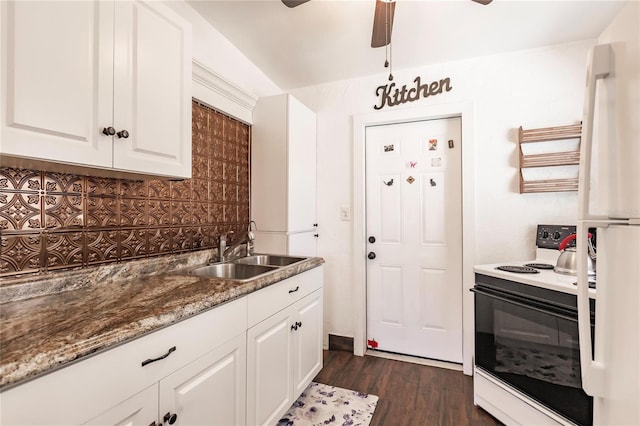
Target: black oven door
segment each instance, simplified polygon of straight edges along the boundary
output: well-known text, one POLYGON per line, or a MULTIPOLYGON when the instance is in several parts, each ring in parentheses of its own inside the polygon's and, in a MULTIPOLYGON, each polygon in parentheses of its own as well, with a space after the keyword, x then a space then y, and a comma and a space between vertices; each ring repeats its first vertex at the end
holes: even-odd
POLYGON ((475 362, 476 366, 579 425, 591 425, 593 417, 593 399, 583 391, 581 383, 577 312, 571 305, 571 295, 486 277, 483 281, 494 281, 487 285, 477 282, 473 290, 475 294, 475 362), (510 285, 498 286, 502 281, 510 285), (533 290, 535 294, 529 294, 529 290, 533 290), (553 300, 558 295, 560 300, 553 300))

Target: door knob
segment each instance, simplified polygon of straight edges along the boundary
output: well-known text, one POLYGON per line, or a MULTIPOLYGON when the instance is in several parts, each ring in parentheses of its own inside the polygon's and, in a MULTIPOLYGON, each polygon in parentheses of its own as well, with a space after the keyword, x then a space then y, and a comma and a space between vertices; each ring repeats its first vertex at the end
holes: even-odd
POLYGON ((370 236, 368 239, 369 243, 375 243, 376 239, 374 236, 370 236))
POLYGON ((368 259, 372 260, 376 258, 376 256, 375 252, 369 252, 367 256, 368 258, 368 259))
POLYGON ((167 413, 166 413, 163 419, 164 421, 169 423, 171 425, 175 423, 177 419, 177 414, 170 414, 169 412, 167 413))
POLYGON ((112 136, 116 133, 114 128, 112 127, 105 127, 104 129, 103 127, 102 133, 108 136, 112 136))
POLYGON ((127 130, 126 129, 118 132, 117 131, 117 136, 120 138, 125 138, 125 139, 129 137, 129 134, 127 130))

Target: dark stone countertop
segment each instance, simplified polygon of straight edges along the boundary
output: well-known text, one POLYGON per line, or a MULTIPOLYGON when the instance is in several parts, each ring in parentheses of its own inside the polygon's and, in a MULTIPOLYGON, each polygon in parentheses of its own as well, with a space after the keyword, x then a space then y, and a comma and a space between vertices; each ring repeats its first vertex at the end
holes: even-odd
POLYGON ((0 303, 0 390, 4 390, 66 365, 71 362, 107 349, 192 316, 320 265, 324 262, 321 258, 312 257, 292 265, 283 267, 248 281, 224 280, 166 273, 151 275, 144 274, 127 279, 116 279, 56 293, 0 303))

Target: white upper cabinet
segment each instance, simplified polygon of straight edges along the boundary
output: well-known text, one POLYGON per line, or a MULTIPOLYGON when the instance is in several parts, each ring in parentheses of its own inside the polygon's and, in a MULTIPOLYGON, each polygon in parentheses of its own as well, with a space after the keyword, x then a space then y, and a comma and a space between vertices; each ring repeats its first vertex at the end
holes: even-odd
POLYGON ((256 222, 260 231, 277 232, 297 232, 314 230, 316 219, 316 117, 314 112, 290 95, 284 94, 259 99, 253 114, 252 139, 252 218, 256 222))
POLYGON ((0 151, 2 155, 2 165, 28 167, 39 165, 38 161, 69 165, 68 170, 74 172, 83 167, 95 168, 110 171, 173 177, 191 177, 191 25, 166 6, 158 2, 128 1, 35 2, 3 1, 0 5, 2 41, 0 151))

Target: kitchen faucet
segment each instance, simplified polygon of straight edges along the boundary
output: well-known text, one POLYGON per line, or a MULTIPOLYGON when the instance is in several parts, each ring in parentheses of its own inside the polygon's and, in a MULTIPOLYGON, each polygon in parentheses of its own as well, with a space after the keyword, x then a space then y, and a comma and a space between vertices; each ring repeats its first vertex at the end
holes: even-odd
POLYGON ((221 233, 219 243, 219 262, 226 262, 228 254, 241 244, 246 241, 247 243, 247 256, 253 255, 255 235, 253 233, 251 229, 251 224, 255 225, 255 229, 257 230, 257 226, 255 221, 251 221, 248 226, 246 235, 239 237, 227 247, 227 240, 231 234, 235 233, 233 230, 226 232, 221 233))

